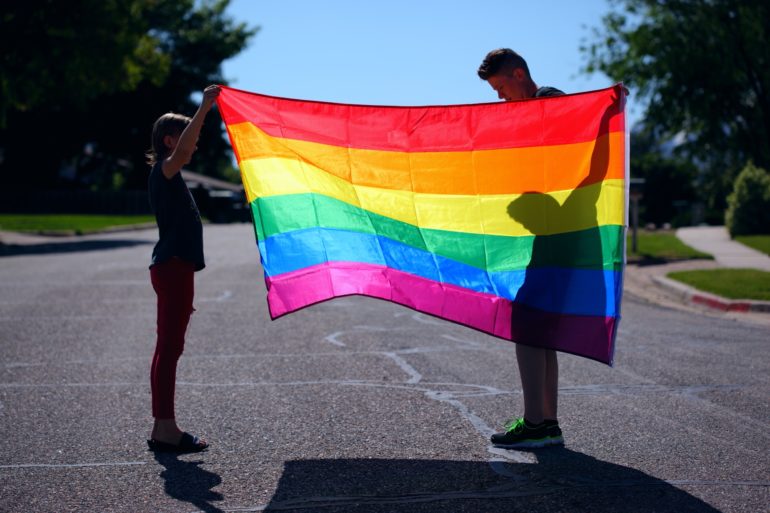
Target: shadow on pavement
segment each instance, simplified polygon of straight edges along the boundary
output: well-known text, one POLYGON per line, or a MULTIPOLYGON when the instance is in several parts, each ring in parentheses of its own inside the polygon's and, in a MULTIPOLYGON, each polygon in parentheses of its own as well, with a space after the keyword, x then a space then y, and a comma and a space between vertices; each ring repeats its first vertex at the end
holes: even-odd
POLYGON ((27 255, 33 255, 77 252, 92 251, 123 248, 141 245, 152 244, 152 242, 141 240, 89 240, 87 241, 49 242, 38 244, 8 244, 0 243, 0 257, 27 255))
POLYGON ((223 497, 220 493, 211 490, 223 481, 218 474, 199 468, 203 461, 188 461, 180 460, 177 454, 169 453, 155 453, 154 458, 165 468, 160 475, 164 480, 166 494, 177 500, 190 503, 200 510, 207 513, 223 513, 223 511, 212 504, 213 501, 222 501, 223 497))
POLYGON ((691 512, 709 513, 718 511, 706 503, 664 481, 634 469, 606 462, 563 448, 552 448, 535 452, 538 464, 500 463, 496 474, 487 462, 432 460, 393 460, 373 459, 303 460, 286 462, 276 492, 264 511, 385 512, 519 512, 590 511, 594 513, 691 512))

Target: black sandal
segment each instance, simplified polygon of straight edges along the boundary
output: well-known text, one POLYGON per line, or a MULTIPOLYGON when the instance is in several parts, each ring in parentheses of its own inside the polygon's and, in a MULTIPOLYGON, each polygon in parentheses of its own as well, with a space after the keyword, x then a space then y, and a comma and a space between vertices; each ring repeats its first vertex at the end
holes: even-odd
POLYGON ((153 439, 147 440, 149 450, 156 452, 187 453, 193 453, 200 452, 208 448, 209 444, 203 441, 197 437, 184 432, 178 445, 157 441, 153 439))

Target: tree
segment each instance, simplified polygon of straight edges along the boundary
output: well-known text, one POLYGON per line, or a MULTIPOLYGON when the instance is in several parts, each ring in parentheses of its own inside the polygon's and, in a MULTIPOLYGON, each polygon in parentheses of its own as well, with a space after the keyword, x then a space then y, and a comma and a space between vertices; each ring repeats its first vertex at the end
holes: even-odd
MULTIPOLYGON (((242 24, 235 24, 223 14, 230 0, 202 4, 193 10, 193 0, 184 2, 174 1, 160 2, 156 11, 149 14, 151 20, 156 20, 151 31, 159 40, 162 53, 172 57, 167 79, 159 87, 150 80, 142 81, 134 92, 113 94, 101 98, 97 105, 98 111, 109 112, 125 122, 114 128, 106 118, 100 127, 95 127, 94 134, 109 130, 116 135, 101 141, 105 152, 118 155, 122 148, 132 148, 132 152, 123 157, 132 163, 131 172, 126 173, 125 183, 131 188, 144 187, 147 169, 144 163, 144 152, 149 146, 151 125, 158 116, 170 110, 192 116, 198 104, 191 97, 191 93, 197 93, 210 83, 227 83, 221 73, 221 63, 244 49, 249 39, 257 31, 242 24)), ((223 137, 222 126, 214 112, 201 131, 199 149, 190 167, 202 173, 223 178, 239 177, 226 174, 232 170, 230 145, 223 137)))
POLYGON ((690 162, 672 153, 669 147, 660 145, 660 138, 654 129, 642 123, 634 127, 631 136, 631 145, 630 152, 632 157, 630 173, 633 178, 644 178, 644 196, 641 203, 640 216, 643 224, 653 223, 659 226, 669 223, 675 226, 689 225, 692 221, 690 205, 695 199, 694 183, 696 175, 695 166, 690 162))
MULTIPOLYGON (((237 24, 224 14, 229 0, 206 1, 180 0, 71 0, 67 2, 18 2, 18 10, 2 13, 2 38, 22 37, 27 46, 13 45, 13 56, 2 60, 2 88, 11 92, 2 107, 7 113, 7 124, 0 131, 2 182, 25 186, 63 186, 59 177, 61 167, 72 166, 77 172, 78 186, 142 188, 146 186, 147 167, 144 163, 144 153, 149 147, 151 124, 160 115, 171 110, 191 115, 197 106, 190 96, 212 83, 226 83, 221 74, 221 62, 239 53, 257 31, 243 23, 237 24), (5 73, 10 69, 23 70, 11 76, 5 73)), ((231 167, 228 144, 224 141, 221 125, 212 119, 201 134, 200 147, 205 148, 194 160, 196 170, 220 177, 231 167)))
POLYGON ((55 109, 71 105, 83 108, 86 103, 103 94, 132 89, 143 79, 148 78, 159 83, 165 79, 169 68, 169 57, 156 48, 157 39, 147 32, 146 25, 135 21, 151 7, 152 1, 88 0, 35 2, 27 0, 10 0, 2 3, 0 14, 0 41, 4 50, 0 58, 0 128, 5 128, 9 110, 24 112, 40 108, 55 109))
POLYGON ((662 136, 672 139, 676 136, 682 141, 677 150, 700 165, 702 186, 699 192, 713 209, 723 208, 725 198, 739 169, 750 159, 763 168, 770 164, 770 3, 765 0, 612 0, 615 9, 603 18, 603 28, 594 30, 594 40, 582 49, 588 60, 585 72, 601 71, 616 80, 621 80, 637 93, 639 99, 647 104, 645 122, 659 130, 662 136))

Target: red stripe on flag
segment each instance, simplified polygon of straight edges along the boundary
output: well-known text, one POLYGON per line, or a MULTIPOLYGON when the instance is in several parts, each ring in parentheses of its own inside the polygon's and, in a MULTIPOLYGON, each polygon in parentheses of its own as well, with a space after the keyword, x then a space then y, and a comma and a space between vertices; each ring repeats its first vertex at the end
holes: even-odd
POLYGON ((624 132, 625 122, 622 106, 624 101, 622 84, 610 88, 592 92, 523 101, 465 105, 416 107, 402 107, 351 105, 290 99, 262 95, 224 87, 217 101, 222 117, 228 125, 250 121, 269 135, 346 147, 411 152, 440 151, 462 151, 567 144, 589 141, 610 132, 624 132))

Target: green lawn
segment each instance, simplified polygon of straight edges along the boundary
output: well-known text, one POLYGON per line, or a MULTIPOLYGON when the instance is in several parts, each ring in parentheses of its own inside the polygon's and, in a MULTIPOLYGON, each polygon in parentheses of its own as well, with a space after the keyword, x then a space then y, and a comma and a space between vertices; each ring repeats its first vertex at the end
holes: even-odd
POLYGON ((639 231, 637 237, 638 246, 636 253, 632 252, 631 232, 629 228, 627 239, 627 256, 629 262, 648 261, 665 261, 695 259, 714 259, 711 255, 700 252, 686 245, 677 238, 673 232, 667 232, 657 231, 653 232, 643 231, 639 231))
POLYGON ((684 283, 703 291, 715 294, 730 299, 743 299, 770 300, 770 272, 750 269, 711 269, 709 270, 702 270, 682 271, 669 273, 668 277, 684 283))
POLYGON ((739 236, 735 237, 736 241, 762 252, 770 256, 770 235, 751 235, 749 236, 739 236))
POLYGON ((100 231, 107 228, 154 222, 154 216, 127 216, 59 214, 43 215, 28 215, 0 214, 0 230, 11 231, 39 233, 84 234, 100 231))

